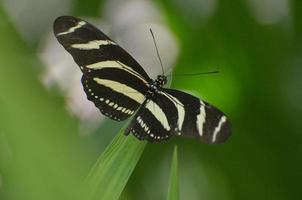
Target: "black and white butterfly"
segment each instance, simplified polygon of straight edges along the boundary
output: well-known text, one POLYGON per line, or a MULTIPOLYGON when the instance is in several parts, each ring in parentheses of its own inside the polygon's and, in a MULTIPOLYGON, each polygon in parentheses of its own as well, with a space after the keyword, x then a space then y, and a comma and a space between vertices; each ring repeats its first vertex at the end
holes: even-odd
POLYGON ((61 16, 54 21, 54 32, 59 42, 71 54, 83 73, 82 80, 83 87, 88 99, 93 102, 98 109, 105 115, 114 120, 121 121, 134 116, 124 133, 127 135, 131 132, 140 140, 146 140, 150 142, 159 142, 170 138, 175 135, 181 135, 200 139, 207 143, 222 143, 229 137, 231 132, 230 123, 226 116, 218 109, 199 99, 189 94, 173 89, 163 88, 167 81, 166 75, 158 75, 157 80, 152 80, 138 63, 123 49, 106 35, 92 25, 85 21, 71 16, 61 16))

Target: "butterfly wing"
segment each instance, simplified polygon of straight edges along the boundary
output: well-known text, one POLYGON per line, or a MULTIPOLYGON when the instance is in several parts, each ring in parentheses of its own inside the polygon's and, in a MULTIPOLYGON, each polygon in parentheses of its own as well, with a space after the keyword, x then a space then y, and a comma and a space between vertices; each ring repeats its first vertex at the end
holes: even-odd
POLYGON ((227 117, 220 110, 206 102, 199 99, 187 93, 176 90, 170 89, 163 89, 163 93, 170 97, 170 99, 174 102, 176 107, 178 111, 178 120, 177 124, 179 131, 179 135, 201 139, 204 143, 223 143, 230 136, 231 132, 231 126, 229 121, 227 117))
POLYGON ((153 97, 145 101, 136 114, 132 120, 125 132, 127 136, 131 131, 139 140, 146 140, 150 142, 159 142, 163 140, 166 140, 173 136, 177 132, 176 128, 177 124, 177 110, 174 104, 171 100, 167 98, 161 93, 155 93, 153 97))
POLYGON ((151 101, 147 101, 146 105, 143 105, 136 115, 132 122, 126 131, 126 133, 133 132, 135 136, 141 139, 146 139, 151 142, 158 142, 169 138, 174 135, 181 135, 187 137, 196 138, 201 140, 206 143, 222 143, 230 136, 231 130, 230 122, 224 114, 220 110, 201 100, 189 94, 176 90, 163 88, 162 90, 157 93, 155 98, 151 101), (152 131, 148 132, 144 127, 151 127, 152 131), (153 132, 153 136, 149 134, 153 132), (154 107, 153 104, 157 104, 154 107))
POLYGON ((85 21, 71 16, 63 16, 56 19, 54 23, 54 33, 59 42, 72 56, 75 61, 79 66, 83 73, 82 82, 87 98, 97 106, 101 112, 112 119, 119 121, 130 117, 145 100, 145 94, 148 89, 148 84, 151 80, 143 69, 129 54, 106 35, 92 25, 85 21))

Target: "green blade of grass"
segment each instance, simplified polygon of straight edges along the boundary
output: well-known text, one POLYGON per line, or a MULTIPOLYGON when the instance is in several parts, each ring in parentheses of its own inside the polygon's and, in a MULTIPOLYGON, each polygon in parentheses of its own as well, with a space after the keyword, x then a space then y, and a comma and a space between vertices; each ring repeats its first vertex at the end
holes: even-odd
POLYGON ((129 178, 141 156, 146 145, 146 142, 139 141, 131 135, 126 137, 123 133, 124 129, 122 129, 118 135, 114 139, 111 143, 100 156, 87 177, 82 186, 81 199, 96 200, 94 199, 103 200, 114 200, 118 199, 122 192, 129 178))
POLYGON ((177 146, 175 146, 174 149, 172 161, 171 168, 170 177, 170 181, 169 185, 168 192, 167 200, 178 200, 179 198, 179 186, 178 169, 178 159, 177 146))

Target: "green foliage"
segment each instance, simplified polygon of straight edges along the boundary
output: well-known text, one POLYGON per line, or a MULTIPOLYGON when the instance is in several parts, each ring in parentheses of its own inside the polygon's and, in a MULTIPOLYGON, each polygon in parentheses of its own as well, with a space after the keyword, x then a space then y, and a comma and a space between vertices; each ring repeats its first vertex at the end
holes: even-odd
POLYGON ((146 142, 141 142, 136 139, 132 135, 127 137, 123 134, 124 129, 122 129, 112 142, 105 150, 99 158, 90 172, 83 185, 83 189, 81 199, 94 200, 108 200, 106 199, 114 200, 118 199, 124 188, 127 182, 142 154, 146 144, 146 142))
POLYGON ((175 146, 174 149, 172 160, 170 176, 170 184, 169 184, 167 200, 179 200, 179 185, 178 168, 178 159, 177 146, 175 146))
POLYGON ((35 69, 41 66, 41 64, 33 53, 18 35, 6 15, 0 7, 0 101, 0 180, 0 199, 17 199, 29 200, 40 199, 47 200, 55 199, 62 200, 71 199, 75 187, 80 183, 80 179, 88 161, 89 155, 87 152, 83 152, 79 149, 86 149, 86 145, 82 143, 78 136, 77 123, 66 113, 62 99, 51 96, 42 86, 38 78, 38 74, 35 69))
MULTIPOLYGON (((141 143, 130 136, 126 138, 120 133, 102 154, 109 137, 114 137, 118 125, 106 123, 106 131, 98 129, 95 134, 83 136, 79 133, 79 122, 66 112, 64 98, 41 86, 40 72, 43 68, 36 55, 38 48, 28 46, 20 35, 15 22, 2 9, 4 3, 0 5, 0 200, 59 200, 74 199, 80 189, 83 199, 119 198, 124 187, 122 198, 134 200, 147 199, 162 199, 174 196, 178 181, 181 191, 178 198, 194 200, 204 199, 217 200, 265 199, 284 200, 298 200, 302 197, 300 188, 302 156, 301 111, 302 43, 301 0, 283 1, 290 2, 289 17, 274 24, 261 24, 252 16, 250 7, 245 0, 229 1, 216 0, 214 12, 205 17, 190 13, 200 8, 190 9, 191 4, 198 1, 157 1, 165 17, 165 21, 179 40, 180 53, 176 66, 175 73, 192 73, 219 70, 220 74, 196 77, 173 77, 173 88, 187 90, 222 109, 230 117, 234 132, 227 144, 216 146, 202 144, 193 140, 172 138, 168 143, 148 145, 142 157, 141 155, 146 143, 141 143), (176 142, 179 149, 179 182, 177 178, 177 154, 175 149, 171 169, 165 165, 170 162, 171 156, 167 156, 176 142), (169 172, 171 172, 169 191, 167 195, 169 172), (94 168, 89 171, 94 162, 94 168)), ((99 16, 98 6, 102 6, 105 1, 92 0, 92 4, 84 0, 71 1, 76 16, 99 16)), ((24 16, 23 29, 28 24, 35 24, 35 20, 24 16)), ((27 4, 26 9, 34 6, 27 4)), ((36 28, 40 28, 38 22, 36 28)))

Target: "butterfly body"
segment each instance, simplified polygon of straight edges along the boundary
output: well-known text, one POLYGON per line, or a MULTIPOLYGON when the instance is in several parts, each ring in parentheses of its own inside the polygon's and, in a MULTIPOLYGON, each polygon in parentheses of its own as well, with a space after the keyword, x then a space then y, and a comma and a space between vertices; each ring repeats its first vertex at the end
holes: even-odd
POLYGON ((153 97, 155 93, 159 92, 167 82, 167 77, 163 75, 158 75, 156 79, 151 81, 151 83, 149 85, 148 90, 145 96, 146 96, 146 99, 149 99, 153 97))
POLYGON ((75 61, 79 66, 83 74, 82 79, 82 84, 88 100, 92 101, 95 105, 103 114, 112 119, 118 121, 122 121, 132 117, 131 121, 125 132, 126 135, 133 133, 135 137, 141 140, 146 140, 150 142, 160 142, 168 139, 176 135, 180 135, 199 139, 204 142, 209 143, 222 143, 230 136, 231 132, 230 123, 226 116, 218 109, 203 101, 187 93, 172 89, 164 88, 164 86, 167 82, 167 78, 164 74, 158 75, 156 79, 152 80, 138 63, 122 48, 107 36, 92 25, 85 21, 71 16, 63 16, 56 19, 54 26, 54 32, 59 42, 72 56, 75 61))

